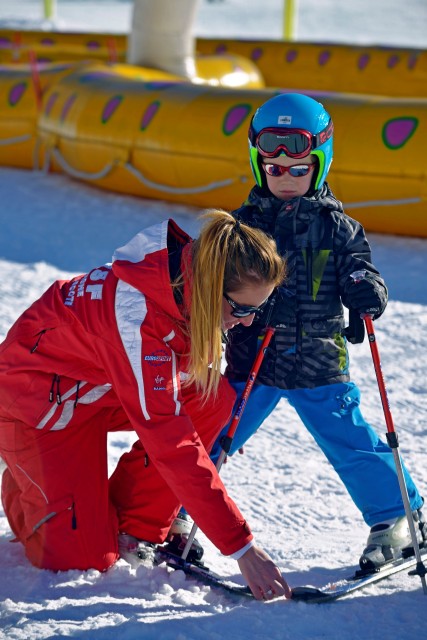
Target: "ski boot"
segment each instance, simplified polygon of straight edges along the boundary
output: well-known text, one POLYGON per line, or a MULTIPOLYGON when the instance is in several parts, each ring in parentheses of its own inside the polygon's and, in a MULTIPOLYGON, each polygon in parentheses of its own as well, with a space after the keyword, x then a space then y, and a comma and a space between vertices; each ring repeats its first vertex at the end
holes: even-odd
MULTIPOLYGON (((186 512, 180 511, 171 526, 163 548, 174 555, 181 556, 187 543, 194 522, 186 512)), ((194 538, 188 554, 186 560, 191 563, 199 564, 204 554, 204 550, 199 541, 195 538, 194 538)))
POLYGON ((155 555, 156 545, 146 541, 140 540, 135 537, 125 533, 119 533, 118 540, 118 545, 120 558, 124 559, 134 568, 142 562, 154 564, 155 562, 155 555))
MULTIPOLYGON (((378 569, 385 564, 402 557, 408 557, 414 554, 411 536, 406 515, 376 524, 371 528, 366 547, 359 561, 360 568, 365 572, 372 572, 378 569)), ((412 512, 417 535, 417 540, 421 548, 425 545, 427 537, 427 524, 424 519, 421 509, 412 512)))
MULTIPOLYGON (((120 533, 118 537, 119 555, 134 567, 139 563, 143 562, 156 563, 156 551, 164 550, 176 556, 181 557, 184 550, 190 533, 192 528, 193 522, 189 515, 184 512, 180 512, 175 519, 170 528, 165 543, 161 544, 154 544, 148 541, 140 540, 133 536, 126 533, 120 533)), ((186 559, 187 562, 201 565, 201 560, 203 556, 204 549, 195 537, 186 559)))
POLYGON ((419 542, 419 546, 422 548, 427 547, 427 522, 425 518, 421 508, 413 512, 413 516, 416 530, 418 529, 420 533, 417 532, 417 536, 420 536, 419 542))

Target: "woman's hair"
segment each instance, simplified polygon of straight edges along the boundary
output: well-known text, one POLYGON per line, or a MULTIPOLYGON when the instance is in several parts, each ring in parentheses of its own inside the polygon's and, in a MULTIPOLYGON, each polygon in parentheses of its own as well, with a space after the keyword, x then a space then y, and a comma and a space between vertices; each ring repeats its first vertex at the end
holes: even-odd
POLYGON ((222 349, 222 313, 224 292, 235 292, 254 283, 263 283, 274 287, 282 283, 285 276, 285 261, 278 253, 274 239, 258 229, 253 228, 237 220, 230 214, 221 210, 212 210, 200 217, 206 220, 199 236, 193 243, 191 276, 192 284, 190 327, 191 345, 189 363, 190 380, 195 383, 206 397, 217 392, 221 373, 222 349))

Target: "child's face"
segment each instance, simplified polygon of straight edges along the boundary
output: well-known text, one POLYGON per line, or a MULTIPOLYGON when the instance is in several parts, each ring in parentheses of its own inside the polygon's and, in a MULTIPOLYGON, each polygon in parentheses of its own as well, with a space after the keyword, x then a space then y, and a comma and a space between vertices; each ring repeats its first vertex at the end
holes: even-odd
POLYGON ((312 153, 308 156, 301 159, 296 159, 281 155, 275 158, 262 158, 263 165, 276 165, 287 168, 291 167, 306 166, 310 166, 307 175, 296 177, 292 176, 289 172, 284 172, 281 176, 270 175, 265 170, 265 175, 268 187, 271 193, 276 197, 283 200, 289 200, 295 197, 304 196, 310 188, 311 183, 315 166, 316 158, 312 153))

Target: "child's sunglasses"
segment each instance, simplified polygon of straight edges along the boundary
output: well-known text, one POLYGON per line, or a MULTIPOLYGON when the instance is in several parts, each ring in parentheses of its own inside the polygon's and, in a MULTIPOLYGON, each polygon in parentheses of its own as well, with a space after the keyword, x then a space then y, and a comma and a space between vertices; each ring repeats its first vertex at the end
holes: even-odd
POLYGON ((232 307, 231 316, 238 318, 243 318, 258 312, 262 310, 268 302, 268 298, 257 307, 253 306, 240 304, 236 302, 225 293, 223 293, 223 296, 228 303, 232 307))
POLYGON ((285 174, 285 173, 289 173, 292 177, 304 177, 308 175, 315 165, 314 163, 307 164, 295 165, 288 167, 283 166, 276 164, 267 163, 263 163, 263 168, 266 173, 271 176, 275 177, 279 177, 285 174))
POLYGON ((302 129, 279 128, 275 127, 262 129, 257 136, 251 126, 249 133, 250 142, 255 146, 261 155, 269 158, 276 157, 283 151, 288 157, 297 158, 305 157, 315 149, 327 141, 333 134, 333 124, 331 119, 328 124, 320 133, 313 135, 309 131, 302 129))

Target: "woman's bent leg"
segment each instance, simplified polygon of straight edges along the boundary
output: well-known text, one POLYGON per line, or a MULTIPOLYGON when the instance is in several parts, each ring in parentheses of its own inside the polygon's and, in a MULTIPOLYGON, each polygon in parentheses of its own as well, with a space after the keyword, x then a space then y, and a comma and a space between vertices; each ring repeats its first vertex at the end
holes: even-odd
POLYGON ((118 558, 117 519, 114 507, 109 500, 107 460, 107 430, 108 416, 103 411, 97 414, 82 405, 75 410, 73 419, 63 430, 39 430, 19 422, 8 422, 0 424, 0 453, 8 467, 3 474, 2 497, 5 512, 16 537, 24 545, 26 555, 33 565, 44 569, 59 570, 96 568, 101 571, 108 569, 118 558))

